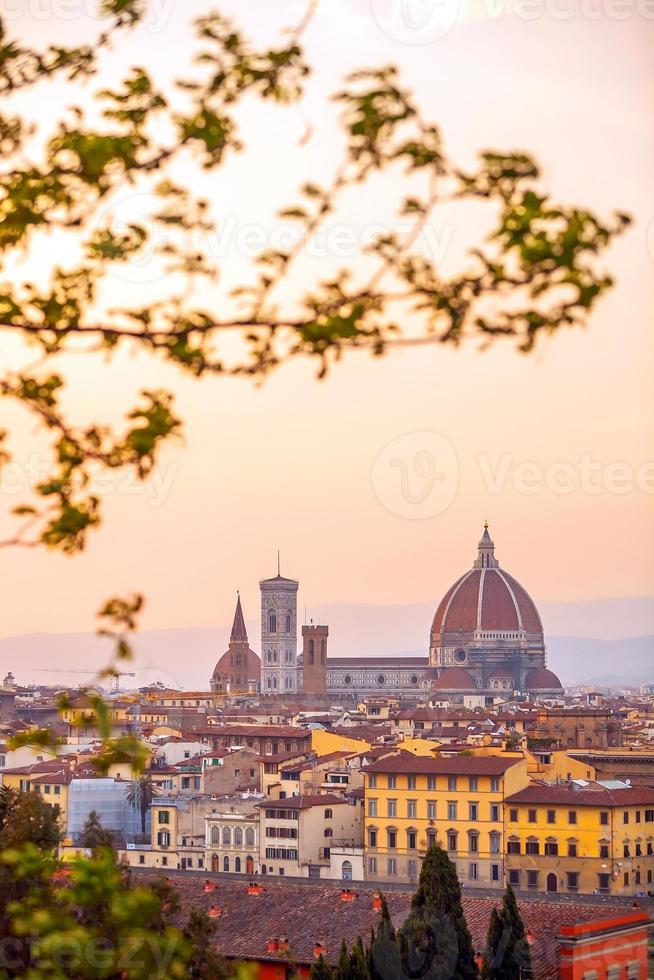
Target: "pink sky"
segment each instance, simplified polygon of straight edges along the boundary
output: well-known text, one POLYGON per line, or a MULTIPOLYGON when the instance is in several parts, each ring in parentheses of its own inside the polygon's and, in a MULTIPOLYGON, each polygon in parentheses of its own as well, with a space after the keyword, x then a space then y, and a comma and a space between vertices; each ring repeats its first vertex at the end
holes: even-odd
MULTIPOLYGON (((90 539, 86 554, 72 559, 40 552, 0 551, 3 606, 0 634, 87 629, 106 595, 137 588, 149 596, 144 627, 206 626, 228 622, 239 587, 249 616, 257 606, 257 579, 273 573, 279 547, 285 573, 301 579, 301 602, 310 608, 332 601, 409 602, 437 598, 471 562, 484 518, 489 518, 499 558, 537 599, 564 600, 651 594, 654 569, 651 379, 654 375, 651 323, 654 240, 652 101, 654 23, 643 4, 609 3, 469 3, 447 35, 429 44, 404 44, 381 31, 378 18, 392 14, 394 2, 323 0, 305 38, 315 70, 303 107, 282 112, 249 104, 241 121, 249 150, 203 184, 224 227, 220 263, 232 283, 248 271, 241 232, 256 223, 272 234, 277 208, 294 202, 300 181, 327 177, 338 151, 335 109, 326 101, 349 69, 395 62, 427 113, 441 126, 448 150, 468 164, 480 148, 527 149, 543 164, 545 186, 564 202, 584 204, 606 215, 615 207, 632 213, 636 223, 604 259, 619 283, 597 310, 587 331, 560 333, 527 358, 504 345, 481 354, 473 343, 457 351, 434 348, 397 352, 377 362, 361 354, 350 356, 321 384, 307 362, 282 368, 259 389, 242 380, 191 381, 143 356, 123 355, 111 366, 72 357, 65 365, 70 384, 68 404, 75 419, 117 420, 144 382, 171 386, 186 424, 184 443, 163 453, 157 484, 134 488, 122 480, 105 496, 106 527, 90 539), (433 450, 441 479, 422 504, 423 481, 411 468, 433 450), (403 466, 407 470, 408 495, 398 492, 403 466), (311 141, 299 146, 308 122, 314 127, 311 141)), ((119 64, 180 65, 187 50, 187 4, 176 3, 163 23, 151 23, 120 48, 119 64)), ((397 174, 346 200, 335 222, 359 236, 378 221, 393 220, 388 201, 399 202, 406 190, 397 174)), ((450 210, 436 216, 429 244, 452 269, 485 226, 474 212, 450 210)), ((300 17, 301 3, 220 4, 261 41, 300 17)), ((18 408, 3 405, 2 427, 12 429, 16 463, 29 467, 44 447, 31 422, 18 408)), ((65 22, 25 15, 9 25, 36 38, 81 36, 94 28, 86 16, 65 22)), ((299 266, 304 282, 343 262, 331 238, 299 266)), ((111 300, 155 288, 145 270, 111 283, 111 300)), ((55 84, 31 93, 45 118, 71 97, 55 84)), ((10 527, 4 515, 20 498, 20 474, 13 469, 11 486, 2 485, 0 534, 10 527)), ((0 335, 0 356, 16 365, 24 355, 0 335)))

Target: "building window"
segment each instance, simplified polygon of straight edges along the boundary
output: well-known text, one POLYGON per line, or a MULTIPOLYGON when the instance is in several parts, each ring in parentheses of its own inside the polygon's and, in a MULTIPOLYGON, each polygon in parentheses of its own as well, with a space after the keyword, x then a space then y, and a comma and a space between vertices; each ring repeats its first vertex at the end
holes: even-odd
MULTIPOLYGON (((436 790, 436 776, 430 774, 427 778, 427 790, 436 790)), ((653 813, 654 811, 648 811, 653 813)))
POLYGON ((377 787, 377 778, 376 774, 370 773, 368 779, 368 784, 370 789, 373 789, 377 787))
POLYGON ((396 787, 396 775, 392 774, 388 776, 388 788, 391 789, 395 789, 396 787))
POLYGON ((478 776, 469 776, 469 790, 472 792, 478 792, 478 776))
POLYGON ((519 869, 509 869, 509 882, 513 888, 519 888, 520 884, 520 873, 519 869))
POLYGON ((525 853, 529 855, 537 855, 540 853, 539 842, 537 839, 531 838, 526 841, 525 853))
POLYGON ((577 812, 574 810, 572 810, 568 812, 568 820, 569 824, 576 825, 577 823, 577 812))
POLYGON ((168 860, 167 856, 163 856, 161 860, 162 867, 163 866, 167 866, 168 864, 168 860))
POLYGON ((628 824, 629 822, 629 812, 624 810, 623 815, 623 820, 624 824, 628 824))
POLYGON ((456 791, 457 787, 457 776, 448 776, 448 791, 456 791))
POLYGON ((558 856, 558 842, 550 840, 545 842, 545 848, 544 852, 546 856, 558 856))
POLYGON ((430 820, 436 820, 436 801, 427 801, 427 818, 430 820))
POLYGON ((396 876, 397 872, 396 858, 389 858, 387 864, 387 872, 388 876, 396 876))
POLYGON ((331 808, 326 808, 324 812, 324 819, 332 819, 333 815, 333 812, 331 808))
POLYGON ((414 775, 409 775, 407 778, 407 787, 410 791, 411 790, 416 788, 416 776, 414 775))
POLYGON ((629 846, 628 844, 624 844, 623 847, 623 857, 629 857, 630 855, 630 851, 629 846))
POLYGON ((417 800, 407 800, 407 818, 411 819, 415 819, 417 816, 417 800))
POLYGON ((330 828, 325 828, 324 833, 324 837, 327 838, 331 838, 333 835, 333 830, 330 828))
POLYGON ((605 859, 609 858, 609 844, 600 844, 600 858, 605 859))
POLYGON ((577 843, 572 841, 568 842, 567 853, 569 857, 578 857, 577 843))
POLYGON ((628 886, 629 884, 629 872, 624 872, 623 879, 624 886, 628 886))
POLYGON ((368 841, 369 847, 373 848, 377 848, 377 830, 371 827, 368 832, 368 841))
POLYGON ((245 835, 246 845, 250 848, 254 846, 255 840, 255 831, 251 828, 247 828, 245 835))
POLYGON ((397 845, 397 834, 396 830, 387 830, 387 845, 389 849, 396 849, 397 845))
POLYGON ((145 862, 145 856, 143 855, 139 855, 139 864, 144 864, 145 862))
POLYGON ((469 864, 469 875, 468 873, 469 880, 478 880, 478 864, 475 862, 469 864))
POLYGON ((627 980, 639 980, 641 973, 640 963, 637 961, 633 961, 627 964, 627 980))
POLYGON ((606 811, 601 811, 599 817, 600 825, 609 825, 609 813, 606 811))
POLYGON ((497 864, 491 864, 490 869, 491 867, 491 881, 498 882, 500 879, 500 866, 497 864))
POLYGON ((234 828, 234 845, 240 847, 243 845, 243 833, 241 828, 234 828))
POLYGON ((407 873, 409 879, 414 879, 417 874, 417 867, 415 859, 409 859, 407 863, 407 873))
POLYGON ((432 828, 427 831, 427 847, 434 846, 436 845, 436 833, 432 828))
POLYGON ((453 831, 449 831, 447 835, 447 845, 448 851, 456 852, 457 848, 457 833, 453 831))
POLYGON ((641 820, 641 812, 642 811, 639 810, 635 811, 635 822, 640 824, 641 820))
POLYGON ((447 808, 448 820, 457 820, 457 803, 454 801, 448 801, 447 808))
POLYGON ((531 890, 536 890, 538 887, 538 871, 532 870, 527 870, 527 888, 531 890))
POLYGON ((397 815, 397 800, 393 799, 389 799, 387 802, 387 816, 390 818, 395 818, 397 815))
POLYGON ((519 855, 521 852, 520 841, 517 839, 509 839, 507 842, 507 853, 510 854, 519 855))
POLYGON ((518 809, 512 807, 509 811, 509 820, 512 822, 517 822, 518 820, 518 809))
POLYGON ((222 839, 223 846, 231 846, 231 829, 228 827, 223 828, 222 839))
POLYGON ((531 823, 536 823, 537 821, 537 811, 534 809, 528 809, 528 822, 531 823))
POLYGON ((170 815, 169 811, 159 810, 158 813, 158 824, 170 824, 170 815))
POLYGON ((476 822, 478 819, 478 803, 469 803, 469 820, 476 822))
POLYGON ((474 853, 478 852, 479 848, 478 844, 479 836, 477 832, 468 832, 468 848, 470 853, 474 853))
POLYGON ((492 776, 490 780, 490 788, 491 792, 499 792, 500 788, 500 781, 499 777, 492 776))
POLYGON ((211 829, 210 840, 212 845, 220 845, 220 828, 214 825, 211 829))
POLYGON ((377 803, 376 799, 370 799, 368 802, 368 817, 377 817, 377 803))
POLYGON ((417 843, 417 834, 415 830, 407 830, 407 850, 415 850, 417 843))
POLYGON ((555 824, 556 820, 556 811, 553 809, 547 809, 547 824, 555 824))
POLYGON ((493 822, 499 822, 500 818, 500 809, 498 804, 491 804, 490 809, 490 820, 493 822))
POLYGON ((377 857, 369 857, 368 862, 368 870, 370 874, 377 874, 377 857))
POLYGON ((598 876, 598 888, 601 894, 605 894, 609 893, 610 889, 610 874, 606 873, 599 873, 598 876))
POLYGON ((500 854, 500 834, 492 831, 489 835, 490 849, 490 854, 500 854))

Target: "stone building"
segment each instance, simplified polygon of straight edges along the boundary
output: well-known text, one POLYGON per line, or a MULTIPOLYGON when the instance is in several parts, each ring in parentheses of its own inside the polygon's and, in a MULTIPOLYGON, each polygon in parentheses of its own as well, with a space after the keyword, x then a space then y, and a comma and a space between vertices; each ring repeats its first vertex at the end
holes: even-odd
POLYGON ((295 694, 298 689, 297 636, 297 595, 299 582, 281 576, 278 566, 278 576, 260 581, 261 603, 261 653, 262 657, 261 678, 261 690, 264 695, 274 695, 295 694))
POLYGON ((261 677, 261 663, 259 657, 250 648, 239 594, 237 598, 237 602, 228 649, 218 661, 216 665, 210 682, 212 691, 226 693, 245 692, 258 689, 261 677))

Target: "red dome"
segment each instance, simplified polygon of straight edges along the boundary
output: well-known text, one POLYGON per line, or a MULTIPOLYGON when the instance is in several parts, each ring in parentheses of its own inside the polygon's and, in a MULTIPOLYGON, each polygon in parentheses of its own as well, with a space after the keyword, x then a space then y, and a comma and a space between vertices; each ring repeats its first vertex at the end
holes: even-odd
POLYGON ((493 543, 486 528, 479 546, 479 556, 473 568, 462 576, 448 591, 439 604, 432 625, 432 638, 445 634, 471 633, 476 630, 499 631, 523 631, 542 640, 543 630, 539 614, 533 601, 524 588, 510 575, 499 567, 499 562, 495 559, 493 543))
POLYGON ((562 687, 560 680, 552 671, 544 667, 538 667, 532 669, 526 674, 524 686, 526 690, 546 690, 561 689, 562 687))
POLYGON ((475 680, 469 672, 459 667, 450 667, 445 669, 433 686, 434 690, 452 691, 453 690, 476 690, 475 680))

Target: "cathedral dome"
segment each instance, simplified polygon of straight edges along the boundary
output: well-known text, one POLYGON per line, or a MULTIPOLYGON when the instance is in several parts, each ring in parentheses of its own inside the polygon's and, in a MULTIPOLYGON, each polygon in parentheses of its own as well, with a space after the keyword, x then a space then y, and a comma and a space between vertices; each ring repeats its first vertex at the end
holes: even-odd
POLYGON ((475 680, 469 672, 462 668, 458 667, 449 667, 443 671, 439 678, 433 685, 433 690, 438 691, 443 691, 476 690, 475 680))
POLYGON ((560 681, 556 674, 544 667, 538 667, 527 672, 524 686, 527 691, 560 690, 562 686, 560 681))
POLYGON ((471 569, 455 582, 440 602, 432 623, 431 634, 433 643, 439 645, 443 636, 457 634, 470 634, 481 630, 491 632, 516 632, 542 642, 543 638, 543 628, 539 614, 533 601, 527 592, 512 576, 502 569, 494 555, 494 545, 485 525, 483 537, 479 543, 478 557, 471 569))

